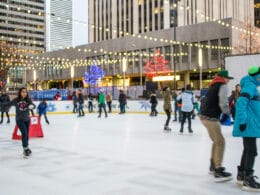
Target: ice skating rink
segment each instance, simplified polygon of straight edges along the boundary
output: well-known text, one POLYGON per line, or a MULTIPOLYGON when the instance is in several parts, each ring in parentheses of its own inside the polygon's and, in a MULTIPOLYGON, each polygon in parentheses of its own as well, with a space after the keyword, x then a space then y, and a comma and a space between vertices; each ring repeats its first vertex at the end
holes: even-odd
MULTIPOLYGON (((240 138, 232 138, 232 126, 223 126, 222 130, 226 140, 226 147, 223 165, 235 175, 232 181, 224 183, 215 183, 208 173, 211 143, 206 130, 197 118, 192 123, 193 135, 188 135, 186 125, 183 136, 179 134, 180 123, 170 122, 172 133, 165 133, 162 128, 166 118, 165 114, 153 117, 143 114, 129 114, 121 115, 114 113, 105 118, 97 118, 97 114, 88 114, 84 117, 78 118, 74 114, 60 115, 49 115, 50 126, 45 123, 42 117, 42 124, 44 132, 44 138, 32 138, 29 143, 33 153, 29 159, 23 159, 21 141, 12 140, 11 137, 15 123, 12 116, 10 125, 5 122, 0 127, 0 195, 77 195, 81 194, 130 195, 174 195, 185 195, 238 194, 253 194, 241 191, 235 183, 236 171, 242 150, 242 142, 240 138)), ((255 163, 256 175, 260 176, 260 159, 258 156, 255 163)), ((260 144, 258 139, 258 149, 260 144)))

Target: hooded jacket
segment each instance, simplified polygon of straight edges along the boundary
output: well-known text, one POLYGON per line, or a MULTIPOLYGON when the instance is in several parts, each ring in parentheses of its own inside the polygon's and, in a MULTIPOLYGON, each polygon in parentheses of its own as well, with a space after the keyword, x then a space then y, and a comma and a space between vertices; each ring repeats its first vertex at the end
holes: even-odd
POLYGON ((240 82, 241 86, 241 89, 240 96, 237 100, 235 105, 236 111, 234 124, 233 131, 233 136, 238 137, 260 137, 260 92, 258 88, 260 87, 260 74, 253 76, 248 75, 242 78, 240 82), (239 128, 241 124, 246 124, 246 128, 243 132, 239 128))
POLYGON ((205 97, 203 98, 201 102, 200 115, 203 119, 204 118, 211 120, 218 121, 220 117, 220 114, 223 113, 228 114, 229 112, 229 107, 228 98, 227 93, 228 95, 228 89, 224 78, 219 76, 216 76, 212 81, 208 90, 205 97))

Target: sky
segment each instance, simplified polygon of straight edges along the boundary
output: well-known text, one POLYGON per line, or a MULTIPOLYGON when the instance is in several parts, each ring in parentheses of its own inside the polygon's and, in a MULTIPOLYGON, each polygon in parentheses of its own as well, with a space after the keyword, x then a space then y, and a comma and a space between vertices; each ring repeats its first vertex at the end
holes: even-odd
POLYGON ((88 0, 73 0, 73 41, 73 46, 82 45, 87 44, 88 42, 88 0), (80 22, 75 22, 78 21, 80 22))

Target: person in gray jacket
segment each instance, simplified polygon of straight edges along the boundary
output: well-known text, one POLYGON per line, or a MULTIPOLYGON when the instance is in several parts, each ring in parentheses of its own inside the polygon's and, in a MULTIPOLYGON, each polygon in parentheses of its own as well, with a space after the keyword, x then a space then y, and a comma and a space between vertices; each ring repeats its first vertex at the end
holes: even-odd
POLYGON ((204 98, 201 100, 200 119, 202 123, 208 131, 209 136, 213 142, 212 146, 211 157, 210 172, 215 176, 215 182, 219 182, 228 181, 232 179, 232 174, 228 172, 225 172, 225 168, 222 165, 223 158, 224 154, 225 144, 225 140, 222 134, 221 129, 219 117, 222 112, 223 116, 221 120, 225 121, 230 113, 228 99, 228 91, 227 84, 229 81, 229 79, 234 79, 228 75, 228 71, 222 69, 215 77, 212 81, 208 90, 204 98))

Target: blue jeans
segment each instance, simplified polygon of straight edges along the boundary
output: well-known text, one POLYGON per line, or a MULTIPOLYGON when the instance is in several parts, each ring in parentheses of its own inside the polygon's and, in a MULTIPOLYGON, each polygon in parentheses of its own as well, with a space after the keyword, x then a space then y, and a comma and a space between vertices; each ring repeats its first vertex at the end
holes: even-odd
POLYGON ((26 121, 20 120, 16 120, 17 125, 20 131, 21 131, 22 137, 22 145, 24 148, 28 147, 28 143, 29 133, 30 120, 26 121))

